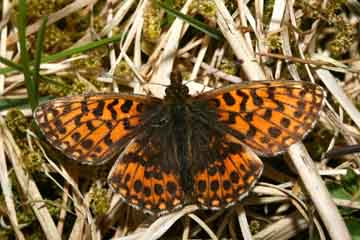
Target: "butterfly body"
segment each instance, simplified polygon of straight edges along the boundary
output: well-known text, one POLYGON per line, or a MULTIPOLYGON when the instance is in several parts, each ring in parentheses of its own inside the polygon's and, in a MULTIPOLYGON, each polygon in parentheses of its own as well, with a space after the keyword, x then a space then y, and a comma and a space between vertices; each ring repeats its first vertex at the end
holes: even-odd
POLYGON ((130 205, 150 213, 163 214, 181 207, 185 204, 194 203, 203 208, 217 209, 230 206, 247 195, 260 176, 263 168, 262 163, 254 152, 267 156, 273 156, 285 150, 292 144, 300 140, 312 127, 323 105, 324 93, 320 87, 310 83, 290 81, 262 81, 244 84, 238 84, 218 89, 196 96, 189 95, 187 86, 183 85, 179 79, 174 79, 167 88, 164 99, 142 96, 115 94, 101 94, 55 99, 38 107, 34 115, 37 122, 49 142, 75 161, 91 164, 101 163, 121 152, 109 175, 109 185, 130 205))

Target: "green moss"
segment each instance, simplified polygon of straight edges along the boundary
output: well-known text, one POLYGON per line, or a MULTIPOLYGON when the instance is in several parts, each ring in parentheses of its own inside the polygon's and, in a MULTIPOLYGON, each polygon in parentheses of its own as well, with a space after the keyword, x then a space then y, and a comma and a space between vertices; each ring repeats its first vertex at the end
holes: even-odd
POLYGON ((53 201, 51 200, 46 200, 50 203, 46 205, 48 206, 47 207, 49 211, 50 215, 56 218, 58 217, 60 213, 61 207, 60 207, 62 203, 62 199, 59 198, 53 201))
POLYGON ((213 0, 198 0, 197 10, 199 14, 206 18, 214 18, 216 15, 216 6, 213 0))
POLYGON ((86 58, 82 58, 72 62, 72 65, 74 69, 80 69, 82 70, 87 69, 91 70, 92 73, 97 72, 102 69, 102 57, 97 55, 96 53, 94 54, 90 52, 89 51, 86 58))
POLYGON ((271 34, 273 35, 268 35, 266 39, 266 44, 272 51, 273 52, 280 52, 282 48, 281 37, 277 34, 271 34))
POLYGON ((96 33, 97 33, 101 32, 104 27, 105 27, 106 23, 106 21, 103 16, 95 16, 93 20, 93 27, 96 33))
POLYGON ((261 223, 257 220, 251 220, 249 225, 250 229, 250 230, 253 235, 257 233, 261 230, 261 223))
POLYGON ((56 76, 51 76, 51 77, 54 81, 55 82, 50 82, 40 81, 39 86, 39 91, 41 95, 49 95, 58 97, 67 96, 69 93, 71 89, 69 85, 64 78, 56 76))
MULTIPOLYGON (((63 30, 56 26, 57 25, 51 24, 53 25, 48 26, 45 33, 44 37, 43 48, 44 53, 49 55, 52 54, 56 53, 65 49, 69 48, 72 44, 71 36, 69 32, 63 30)), ((28 40, 30 45, 30 49, 29 49, 32 54, 34 54, 36 49, 36 38, 34 34, 29 36, 28 40)))
POLYGON ((273 7, 274 7, 275 0, 266 0, 264 4, 264 10, 263 19, 264 23, 268 24, 270 22, 273 11, 273 7))
POLYGON ((1 228, 0 231, 0 239, 14 239, 13 236, 13 231, 3 228, 1 228))
POLYGON ((174 3, 175 9, 179 9, 178 10, 182 8, 186 1, 184 0, 174 0, 174 3))
POLYGON ((159 40, 161 33, 162 29, 161 28, 161 22, 163 14, 161 12, 159 7, 153 2, 145 9, 144 16, 143 35, 145 40, 150 42, 155 43, 159 40))
POLYGON ((26 134, 26 130, 29 128, 30 124, 29 120, 28 120, 20 110, 16 109, 12 109, 6 114, 5 121, 7 126, 15 138, 23 138, 26 134))
POLYGON ((28 0, 28 13, 27 11, 28 16, 30 19, 33 18, 37 19, 42 17, 45 16, 49 15, 57 10, 56 2, 51 0, 28 0))
POLYGON ((225 59, 222 59, 220 66, 220 70, 230 75, 236 75, 238 71, 237 65, 235 61, 233 60, 228 59, 224 58, 225 59))
POLYGON ((34 221, 36 221, 36 218, 34 214, 31 210, 31 209, 25 206, 21 206, 21 211, 17 211, 16 213, 19 224, 30 224, 34 221))
POLYGON ((119 83, 127 82, 131 81, 133 77, 133 73, 131 69, 128 64, 127 64, 125 60, 121 60, 116 66, 114 73, 114 79, 119 83))
MULTIPOLYGON (((302 9, 304 13, 302 24, 309 23, 306 25, 311 25, 312 21, 308 22, 309 18, 316 19, 320 19, 326 22, 328 26, 334 30, 335 34, 334 36, 329 35, 328 33, 324 32, 323 38, 327 41, 327 47, 333 57, 337 58, 342 55, 349 51, 350 47, 354 40, 354 34, 355 30, 353 26, 346 21, 339 13, 346 2, 345 0, 333 0, 329 1, 325 8, 321 8, 323 1, 309 1, 303 0, 297 2, 296 5, 302 9), (326 38, 328 37, 332 38, 329 40, 326 38)), ((318 29, 318 35, 321 35, 321 31, 318 29)), ((311 26, 307 26, 308 29, 311 26)))
POLYGON ((107 194, 107 189, 95 186, 94 188, 93 186, 92 199, 90 206, 93 212, 96 216, 104 215, 109 208, 110 204, 110 200, 107 194))
POLYGON ((44 162, 43 158, 41 153, 37 151, 31 150, 27 148, 26 149, 22 149, 22 157, 21 157, 25 167, 28 171, 30 173, 41 170, 42 165, 44 162))
POLYGON ((29 233, 25 235, 26 239, 31 240, 41 240, 45 239, 45 237, 43 233, 41 228, 37 225, 36 227, 32 227, 31 230, 31 231, 27 232, 29 233))
POLYGON ((338 57, 343 54, 344 54, 349 51, 349 49, 353 43, 354 39, 354 29, 351 25, 344 22, 343 23, 343 24, 338 23, 337 26, 338 31, 335 36, 333 40, 331 41, 329 45, 329 49, 331 53, 334 57, 338 57))

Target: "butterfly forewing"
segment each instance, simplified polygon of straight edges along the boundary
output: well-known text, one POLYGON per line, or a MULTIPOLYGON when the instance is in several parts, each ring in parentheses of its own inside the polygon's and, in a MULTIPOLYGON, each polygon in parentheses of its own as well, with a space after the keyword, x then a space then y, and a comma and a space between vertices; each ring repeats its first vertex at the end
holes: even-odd
POLYGON ((143 114, 147 111, 145 106, 152 108, 152 111, 156 111, 157 99, 140 96, 98 94, 96 95, 90 95, 61 98, 53 100, 41 105, 35 110, 34 117, 41 130, 49 142, 71 159, 88 164, 98 164, 110 158, 121 150, 124 145, 127 144, 136 133, 143 125, 147 118, 151 118, 151 114, 143 114))
POLYGON ((209 100, 209 105, 215 108, 218 116, 218 121, 229 128, 229 132, 258 153, 267 156, 273 156, 283 151, 296 142, 301 140, 304 136, 314 125, 324 102, 325 93, 319 86, 309 83, 297 81, 260 81, 247 84, 238 84, 208 92, 197 97, 198 100, 205 99, 209 100))

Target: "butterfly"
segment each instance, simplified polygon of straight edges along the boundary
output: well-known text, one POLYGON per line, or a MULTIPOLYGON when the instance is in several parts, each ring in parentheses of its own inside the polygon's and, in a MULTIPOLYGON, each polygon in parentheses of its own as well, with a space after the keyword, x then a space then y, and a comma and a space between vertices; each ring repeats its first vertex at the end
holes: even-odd
POLYGON ((130 205, 145 212, 158 215, 165 214, 180 208, 186 204, 193 203, 204 209, 217 209, 229 207, 248 195, 261 175, 263 168, 263 164, 257 155, 270 157, 285 151, 291 145, 301 140, 314 125, 323 106, 325 94, 321 87, 311 83, 298 81, 258 81, 236 84, 191 96, 188 87, 177 78, 172 78, 171 83, 166 89, 164 99, 140 95, 99 93, 55 99, 40 105, 34 112, 34 118, 45 137, 52 145, 74 161, 89 164, 101 164, 117 155, 119 156, 111 170, 108 179, 109 186, 130 205))

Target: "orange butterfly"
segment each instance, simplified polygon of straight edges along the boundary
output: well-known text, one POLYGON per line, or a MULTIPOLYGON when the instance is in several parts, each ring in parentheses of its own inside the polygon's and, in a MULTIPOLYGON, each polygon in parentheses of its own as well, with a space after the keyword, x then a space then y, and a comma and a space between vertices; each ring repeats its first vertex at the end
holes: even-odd
POLYGON ((128 204, 149 213, 162 214, 179 208, 188 203, 196 203, 202 208, 218 209, 232 205, 247 195, 261 175, 263 164, 253 151, 263 156, 273 156, 284 151, 292 144, 301 140, 313 126, 323 105, 325 93, 319 86, 310 83, 294 81, 260 81, 232 85, 204 93, 197 96, 190 96, 187 87, 175 78, 166 89, 166 95, 164 99, 138 95, 114 94, 96 94, 61 98, 50 101, 38 107, 34 114, 37 123, 49 142, 72 160, 89 164, 98 164, 110 159, 115 155, 121 153, 109 175, 108 181, 113 190, 121 195, 128 204))

